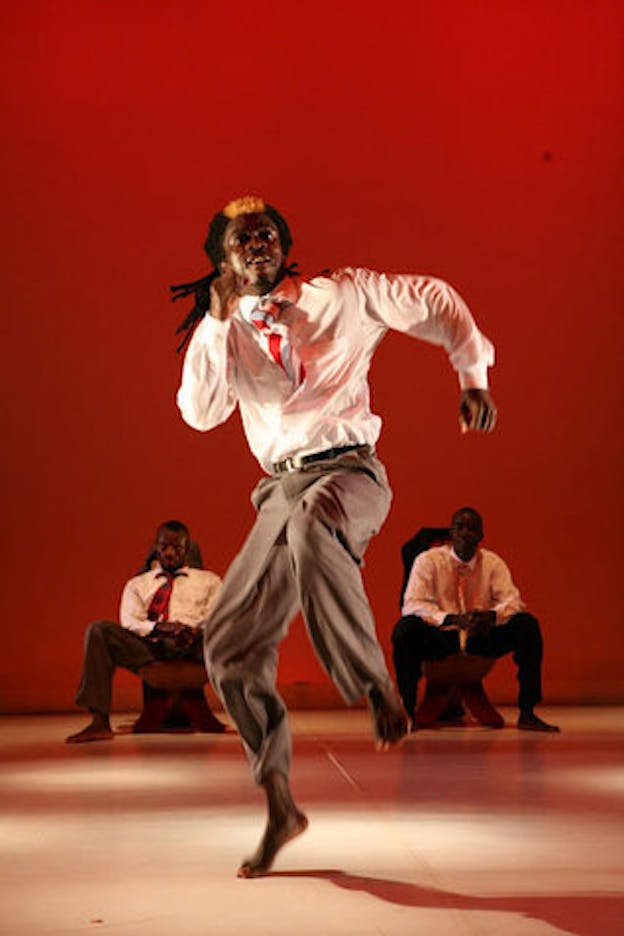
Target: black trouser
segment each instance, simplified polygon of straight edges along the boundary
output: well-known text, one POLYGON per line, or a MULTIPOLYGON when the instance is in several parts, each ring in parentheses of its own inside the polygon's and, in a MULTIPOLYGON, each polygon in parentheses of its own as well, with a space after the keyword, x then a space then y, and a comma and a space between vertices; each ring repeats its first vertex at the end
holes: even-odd
MULTIPOLYGON (((524 611, 514 615, 503 624, 494 626, 486 636, 468 636, 465 652, 491 658, 499 658, 511 652, 518 668, 517 677, 519 684, 518 704, 521 711, 530 711, 541 698, 542 639, 539 623, 536 618, 524 611)), ((422 661, 442 659, 459 651, 459 635, 457 631, 444 629, 427 623, 419 617, 410 615, 399 620, 392 634, 394 663, 398 688, 406 710, 413 718, 417 696, 417 684, 422 672, 422 661)))
POLYGON ((172 640, 155 641, 138 635, 113 622, 99 620, 89 625, 85 634, 85 647, 82 676, 76 700, 77 704, 103 714, 109 714, 111 707, 112 685, 115 670, 118 665, 135 673, 143 665, 159 660, 168 659, 189 659, 203 662, 202 634, 198 632, 197 639, 192 646, 183 650, 177 650, 172 640))

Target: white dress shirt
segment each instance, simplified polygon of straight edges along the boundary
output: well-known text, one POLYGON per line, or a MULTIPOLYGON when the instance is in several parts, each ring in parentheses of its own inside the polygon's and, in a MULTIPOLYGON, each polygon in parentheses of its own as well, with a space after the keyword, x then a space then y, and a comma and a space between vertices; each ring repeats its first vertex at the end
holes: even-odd
POLYGON ((207 314, 198 325, 187 351, 177 401, 185 422, 199 430, 206 431, 227 420, 238 403, 248 444, 264 470, 270 473, 272 464, 292 455, 302 455, 353 444, 375 445, 380 433, 381 419, 370 410, 368 373, 373 353, 389 327, 444 348, 463 388, 487 388, 487 367, 493 365, 494 351, 490 341, 479 331, 463 299, 444 281, 423 276, 379 274, 365 269, 349 269, 303 281, 285 278, 271 295, 279 305, 278 328, 286 331, 295 366, 280 366, 268 353, 266 336, 251 322, 251 312, 261 304, 260 298, 243 296, 230 320, 220 321, 207 314))
POLYGON ((463 566, 466 572, 464 588, 465 610, 496 611, 496 624, 503 623, 513 615, 526 609, 518 590, 513 582, 509 568, 498 555, 488 549, 479 549, 470 563, 462 563, 450 545, 431 548, 417 556, 412 567, 404 595, 402 610, 403 615, 416 615, 431 624, 441 626, 447 614, 462 614, 458 590, 458 567, 463 566))
MULTIPOLYGON (((179 570, 173 584, 169 606, 168 619, 197 629, 206 617, 221 585, 221 579, 211 571, 192 568, 185 566, 179 570)), ((132 578, 127 582, 123 590, 120 608, 120 622, 123 627, 141 636, 150 635, 155 623, 148 619, 148 611, 152 598, 165 581, 162 572, 162 568, 158 565, 153 569, 132 578)))

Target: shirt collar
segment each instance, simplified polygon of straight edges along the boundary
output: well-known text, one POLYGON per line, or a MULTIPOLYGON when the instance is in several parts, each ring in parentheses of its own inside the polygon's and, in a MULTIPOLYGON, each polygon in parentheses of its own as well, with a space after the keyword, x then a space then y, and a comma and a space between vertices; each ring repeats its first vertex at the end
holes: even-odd
MULTIPOLYGON (((155 578, 159 578, 166 577, 169 573, 166 572, 158 562, 157 565, 151 570, 155 578)), ((185 565, 176 570, 173 574, 174 577, 183 576, 188 576, 189 567, 185 565)))
POLYGON ((257 306, 261 297, 250 295, 244 295, 239 298, 238 307, 243 318, 248 322, 252 313, 257 306))
POLYGON ((291 305, 296 303, 301 293, 301 279, 296 276, 285 276, 273 291, 262 296, 246 295, 241 296, 237 305, 243 318, 248 322, 251 315, 256 308, 273 303, 279 306, 291 305))

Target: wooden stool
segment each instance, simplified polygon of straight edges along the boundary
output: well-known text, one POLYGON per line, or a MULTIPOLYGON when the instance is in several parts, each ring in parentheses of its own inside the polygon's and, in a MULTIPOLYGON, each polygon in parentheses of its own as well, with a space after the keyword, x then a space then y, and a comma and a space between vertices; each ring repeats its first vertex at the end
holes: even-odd
POLYGON ((210 709, 206 701, 203 688, 208 679, 203 663, 187 660, 153 661, 139 668, 138 674, 143 681, 143 691, 144 705, 142 713, 133 726, 133 733, 155 733, 173 730, 190 730, 200 732, 223 733, 227 727, 217 719, 210 709))
POLYGON ((482 684, 482 679, 491 670, 496 660, 473 654, 456 653, 443 659, 423 662, 423 671, 426 681, 424 697, 415 714, 415 728, 431 727, 437 723, 446 708, 460 706, 463 702, 476 719, 483 725, 495 728, 502 728, 505 720, 488 699, 482 684))

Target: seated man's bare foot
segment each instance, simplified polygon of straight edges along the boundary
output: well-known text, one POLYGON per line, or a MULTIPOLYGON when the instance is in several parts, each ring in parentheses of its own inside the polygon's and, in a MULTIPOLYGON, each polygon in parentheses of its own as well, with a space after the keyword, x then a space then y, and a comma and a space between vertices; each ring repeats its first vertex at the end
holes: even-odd
POLYGON ((103 719, 94 718, 91 723, 80 731, 67 737, 65 743, 74 744, 96 741, 111 740, 114 736, 107 718, 103 719))
POLYGON ((407 718, 399 702, 393 694, 382 692, 378 687, 373 687, 369 693, 369 705, 372 714, 377 750, 386 750, 393 745, 398 743, 407 733, 408 729, 407 718))
POLYGON ((308 826, 308 819, 304 814, 295 809, 280 821, 269 821, 262 839, 254 855, 244 861, 237 873, 238 878, 251 878, 265 875, 270 869, 276 856, 283 846, 304 832, 308 826))

